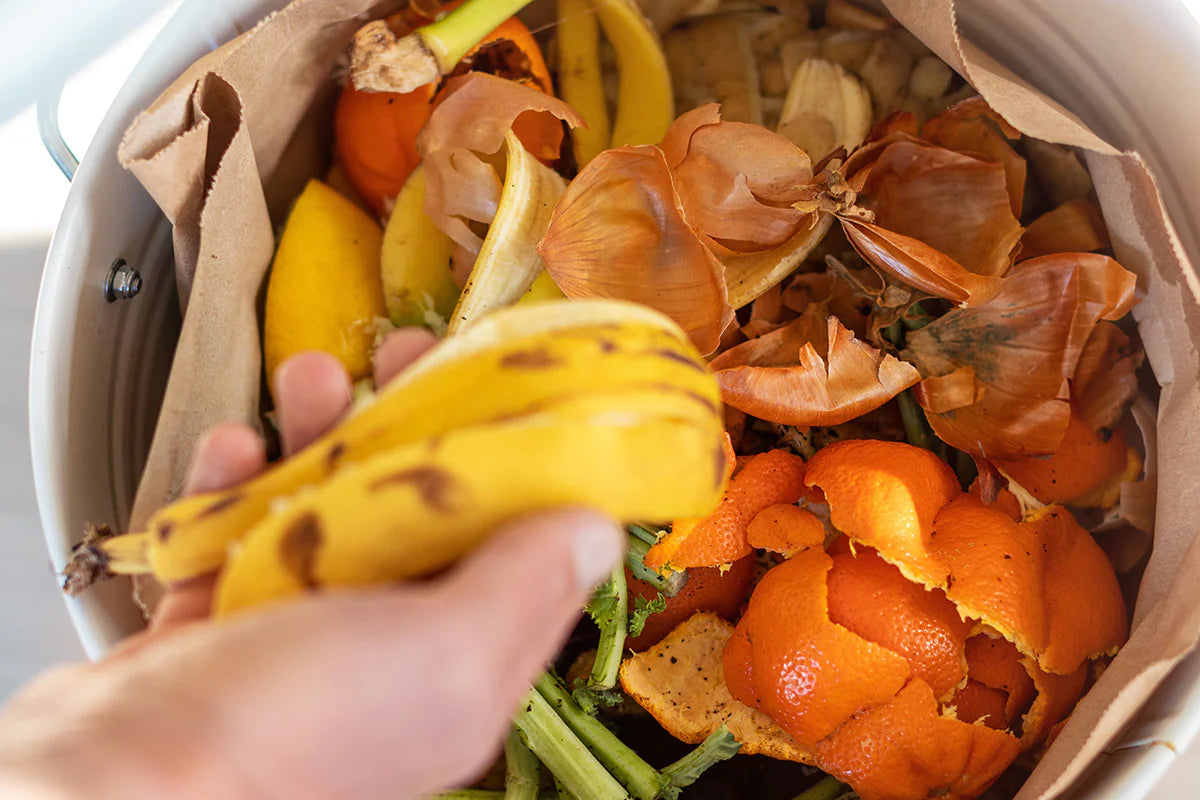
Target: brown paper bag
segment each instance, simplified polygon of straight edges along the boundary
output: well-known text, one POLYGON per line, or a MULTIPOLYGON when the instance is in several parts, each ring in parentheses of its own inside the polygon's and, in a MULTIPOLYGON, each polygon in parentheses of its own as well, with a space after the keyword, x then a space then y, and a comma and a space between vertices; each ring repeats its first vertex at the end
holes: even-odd
MULTIPOLYGON (((361 22, 395 9, 397 0, 297 0, 246 34, 196 64, 134 122, 118 155, 153 195, 175 227, 176 272, 186 315, 152 449, 133 512, 134 527, 179 492, 192 448, 203 430, 226 420, 257 424, 261 373, 256 300, 275 245, 272 228, 305 176, 315 173, 320 140, 303 121, 321 120, 319 99, 333 87, 330 69, 361 22)), ((1085 149, 1119 261, 1138 274, 1144 301, 1134 312, 1153 369, 1162 387, 1159 423, 1159 502, 1153 554, 1141 585, 1130 641, 1084 700, 1019 795, 1019 800, 1058 797, 1118 733, 1171 668, 1194 646, 1200 625, 1200 543, 1192 509, 1200 505, 1200 482, 1193 477, 1190 455, 1198 438, 1191 423, 1200 417, 1200 362, 1192 343, 1200 340, 1200 285, 1169 221, 1153 178, 1137 154, 1119 152, 1091 132, 1080 120, 1036 91, 958 35, 953 0, 883 0, 896 18, 976 87, 993 108, 1027 135, 1085 149)))

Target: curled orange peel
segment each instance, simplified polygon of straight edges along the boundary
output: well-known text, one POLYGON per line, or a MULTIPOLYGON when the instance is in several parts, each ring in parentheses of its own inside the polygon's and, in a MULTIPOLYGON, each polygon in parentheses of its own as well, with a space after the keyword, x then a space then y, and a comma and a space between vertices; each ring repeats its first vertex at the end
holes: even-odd
POLYGON ((1062 444, 1051 456, 992 460, 1002 473, 1022 487, 1042 503, 1064 503, 1072 505, 1107 507, 1115 504, 1120 495, 1120 485, 1125 479, 1130 451, 1123 429, 1118 428, 1105 440, 1077 413, 1072 413, 1062 444))
POLYGON ((821 488, 830 505, 832 524, 855 542, 875 548, 883 559, 896 566, 906 577, 931 589, 943 589, 964 618, 979 620, 1009 640, 1048 673, 1071 675, 1087 660, 1114 653, 1127 634, 1126 611, 1116 577, 1102 550, 1063 507, 1046 506, 1021 523, 997 506, 986 506, 975 496, 960 491, 952 471, 932 454, 906 444, 864 440, 837 443, 818 452, 809 462, 805 483, 821 488))
POLYGON ((752 553, 753 549, 747 540, 747 529, 758 513, 773 505, 795 503, 805 491, 804 480, 805 465, 802 459, 786 451, 775 450, 752 457, 731 479, 724 498, 714 513, 705 519, 676 520, 671 532, 651 548, 644 559, 646 565, 653 569, 719 566, 731 563, 752 553))

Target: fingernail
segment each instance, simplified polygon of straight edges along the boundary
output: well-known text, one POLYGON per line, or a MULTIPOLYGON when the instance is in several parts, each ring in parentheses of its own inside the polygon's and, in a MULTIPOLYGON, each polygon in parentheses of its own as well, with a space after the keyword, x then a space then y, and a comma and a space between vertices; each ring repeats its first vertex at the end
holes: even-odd
POLYGON ((581 589, 590 591, 610 576, 614 567, 623 556, 625 545, 624 532, 611 519, 592 511, 574 512, 570 529, 572 538, 571 552, 576 580, 581 589))

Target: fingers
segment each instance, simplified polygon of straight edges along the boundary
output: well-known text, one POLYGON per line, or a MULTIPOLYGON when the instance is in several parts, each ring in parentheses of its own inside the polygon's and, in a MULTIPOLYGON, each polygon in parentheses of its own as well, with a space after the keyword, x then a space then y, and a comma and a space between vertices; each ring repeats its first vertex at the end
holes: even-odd
POLYGON ((217 577, 216 572, 189 580, 171 587, 155 609, 149 630, 156 632, 191 622, 209 618, 211 611, 213 595, 217 577))
POLYGON ((248 480, 263 470, 266 464, 265 450, 261 437, 249 426, 237 424, 228 424, 214 428, 205 435, 196 448, 188 477, 185 482, 185 494, 195 494, 221 490, 248 480))
POLYGON ((396 331, 387 338, 375 354, 375 378, 378 386, 384 386, 406 369, 418 358, 434 346, 438 339, 430 332, 424 329, 409 328, 396 331))
POLYGON ((307 352, 294 356, 283 363, 276 371, 273 384, 279 428, 285 456, 290 455, 306 447, 334 426, 351 405, 352 391, 348 375, 339 361, 330 355, 318 352, 307 352))
POLYGON ((607 578, 624 551, 624 534, 612 520, 594 512, 580 509, 551 512, 510 524, 445 578, 440 587, 444 605, 463 627, 462 638, 471 642, 480 655, 482 671, 504 677, 498 693, 503 696, 493 711, 506 719, 531 681, 554 658, 595 586, 607 578))

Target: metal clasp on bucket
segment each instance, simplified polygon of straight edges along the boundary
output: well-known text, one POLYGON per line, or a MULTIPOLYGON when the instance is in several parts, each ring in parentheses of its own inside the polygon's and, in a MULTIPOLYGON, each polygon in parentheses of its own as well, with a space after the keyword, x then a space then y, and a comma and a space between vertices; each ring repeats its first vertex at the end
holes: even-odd
MULTIPOLYGON (((80 162, 63 138, 59 123, 58 116, 61 89, 37 104, 37 122, 40 136, 47 151, 69 182, 73 179, 80 162)), ((110 266, 103 285, 104 298, 109 302, 133 299, 142 289, 142 279, 139 272, 122 258, 117 258, 110 266)))

